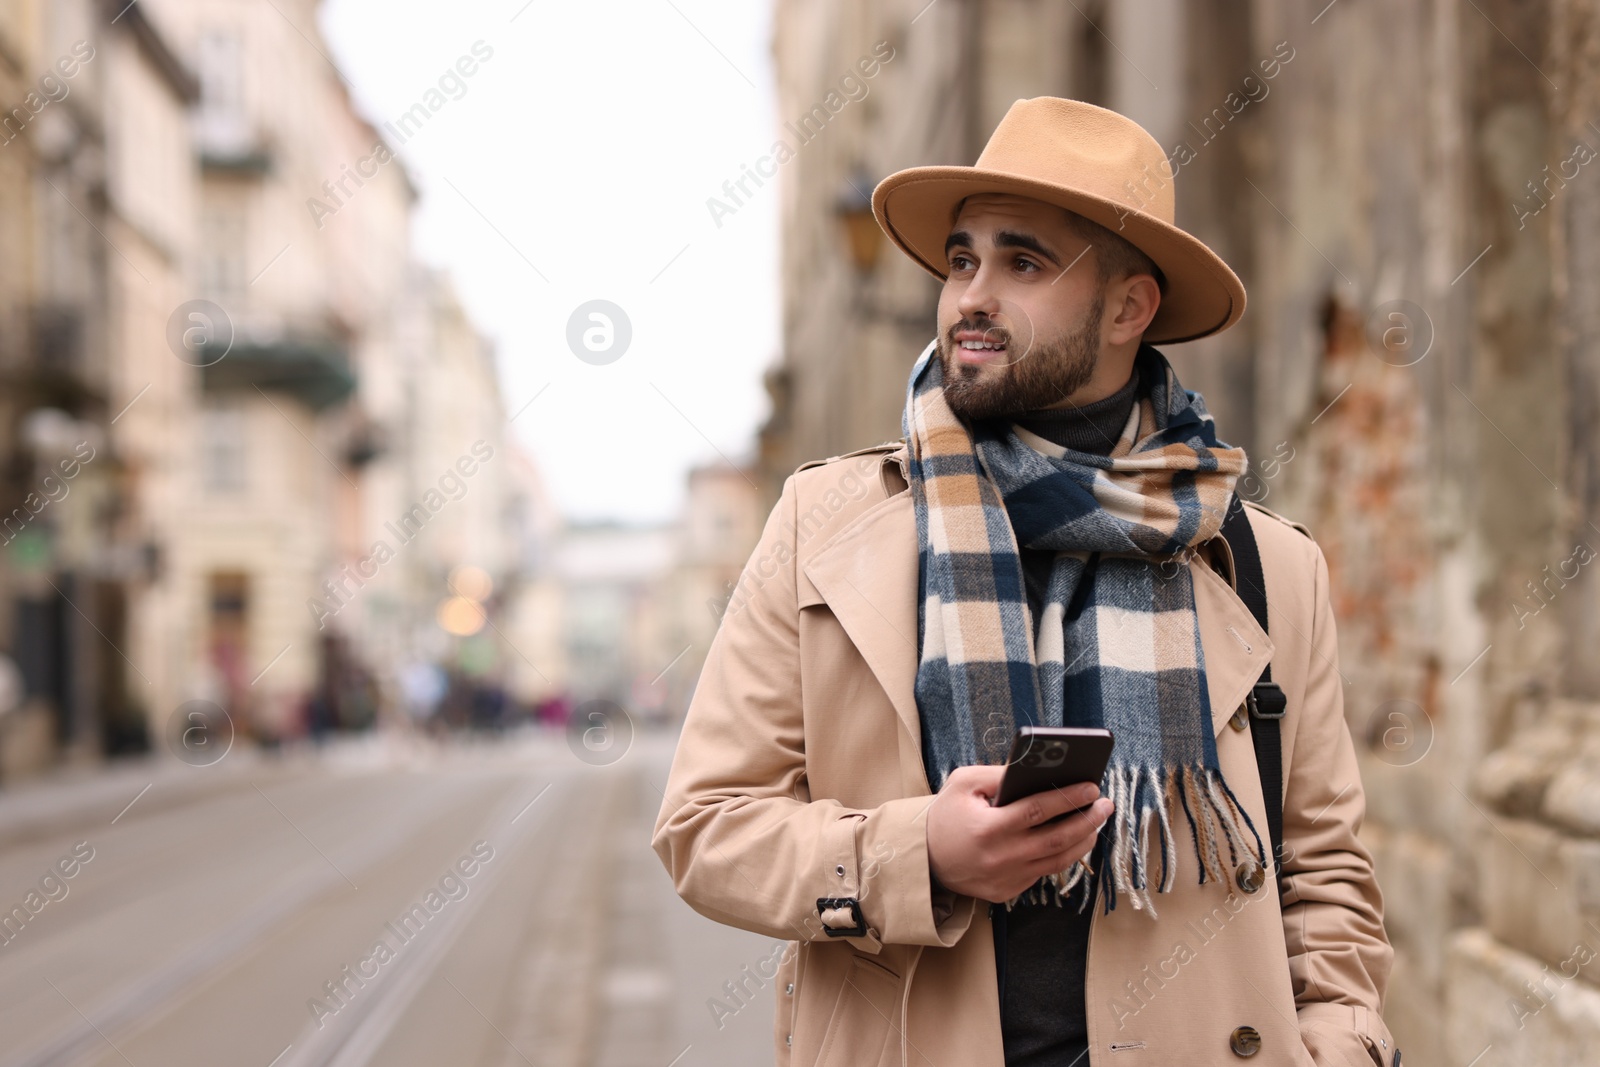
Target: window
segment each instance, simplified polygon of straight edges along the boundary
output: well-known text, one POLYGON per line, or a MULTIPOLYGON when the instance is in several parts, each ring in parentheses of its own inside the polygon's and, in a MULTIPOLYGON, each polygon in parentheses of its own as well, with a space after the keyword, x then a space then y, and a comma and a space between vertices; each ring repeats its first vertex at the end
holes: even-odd
POLYGON ((212 405, 203 410, 200 423, 201 433, 200 452, 203 488, 208 495, 229 495, 243 492, 247 487, 247 418, 244 409, 234 406, 212 405))
POLYGON ((199 266, 201 288, 205 296, 228 308, 237 308, 243 300, 248 284, 245 263, 246 243, 243 217, 236 211, 214 208, 202 212, 199 266))
POLYGON ((203 124, 225 126, 242 122, 244 115, 244 102, 242 68, 242 52, 238 37, 229 30, 209 30, 200 37, 197 59, 197 70, 201 97, 200 110, 203 124))

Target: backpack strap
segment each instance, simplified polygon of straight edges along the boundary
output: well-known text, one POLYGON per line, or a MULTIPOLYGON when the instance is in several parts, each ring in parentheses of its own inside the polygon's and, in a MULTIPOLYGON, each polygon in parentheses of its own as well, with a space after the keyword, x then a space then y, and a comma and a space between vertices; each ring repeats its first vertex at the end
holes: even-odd
MULTIPOLYGON (((1246 701, 1252 721, 1251 735, 1264 795, 1274 868, 1281 870, 1283 847, 1283 780, 1280 723, 1286 712, 1287 700, 1281 688, 1272 681, 1270 662, 1263 670, 1246 701)), ((1269 631, 1265 581, 1258 546, 1240 497, 1234 493, 1220 530, 1233 556, 1235 589, 1263 630, 1269 631)))

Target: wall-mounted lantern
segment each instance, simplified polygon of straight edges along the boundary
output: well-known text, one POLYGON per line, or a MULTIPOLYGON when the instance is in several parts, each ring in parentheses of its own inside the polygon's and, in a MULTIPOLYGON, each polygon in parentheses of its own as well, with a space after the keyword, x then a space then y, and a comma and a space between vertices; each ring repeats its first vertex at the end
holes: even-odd
POLYGON ((835 213, 844 227, 848 252, 854 268, 862 274, 870 274, 878 263, 884 243, 884 235, 872 212, 871 195, 874 184, 859 165, 842 181, 834 206, 835 213))

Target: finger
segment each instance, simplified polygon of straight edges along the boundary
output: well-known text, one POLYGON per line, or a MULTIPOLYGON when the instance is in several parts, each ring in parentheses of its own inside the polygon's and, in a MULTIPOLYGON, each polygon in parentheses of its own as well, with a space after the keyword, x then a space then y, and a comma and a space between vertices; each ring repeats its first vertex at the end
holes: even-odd
POLYGON ((1065 813, 1082 808, 1094 801, 1100 795, 1097 783, 1085 782, 1070 786, 1050 789, 1022 798, 1002 808, 1010 817, 1017 828, 1029 828, 1038 826, 1065 813))
MULTIPOLYGON (((1114 806, 1109 799, 1099 798, 1088 808, 1057 823, 1029 830, 1021 855, 1026 862, 1049 864, 1058 862, 1063 856, 1068 857, 1065 866, 1079 859, 1090 850, 1101 828, 1111 815, 1114 806)), ((1062 869, 1058 866, 1050 869, 1062 869)))
POLYGON ((1004 766, 984 765, 969 765, 956 768, 948 775, 943 788, 949 790, 991 796, 997 791, 1004 772, 1004 766))

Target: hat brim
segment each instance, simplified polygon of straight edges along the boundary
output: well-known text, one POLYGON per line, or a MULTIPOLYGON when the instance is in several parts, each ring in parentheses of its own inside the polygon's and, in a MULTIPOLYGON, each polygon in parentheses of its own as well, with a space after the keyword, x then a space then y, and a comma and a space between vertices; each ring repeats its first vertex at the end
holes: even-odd
POLYGON ((1148 343, 1178 343, 1216 334, 1236 323, 1244 313, 1246 300, 1243 284, 1225 262, 1201 241, 1186 232, 1159 219, 1110 200, 1043 181, 969 167, 935 166, 904 169, 882 180, 873 191, 872 208, 879 225, 907 255, 942 282, 946 277, 944 248, 959 202, 976 193, 1011 193, 1070 209, 1118 234, 1147 254, 1166 276, 1166 293, 1143 338, 1148 343))

